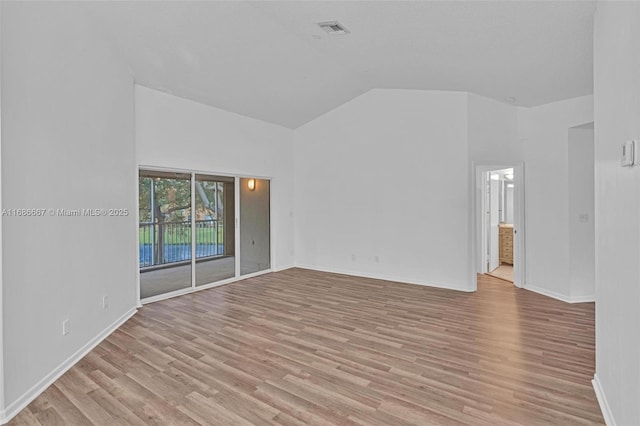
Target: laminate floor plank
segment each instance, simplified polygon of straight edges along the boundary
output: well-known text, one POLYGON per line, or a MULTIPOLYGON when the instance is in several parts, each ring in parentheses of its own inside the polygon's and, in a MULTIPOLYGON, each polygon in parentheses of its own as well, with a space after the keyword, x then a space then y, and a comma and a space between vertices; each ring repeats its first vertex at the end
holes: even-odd
POLYGON ((290 269, 146 305, 14 418, 9 425, 240 425, 341 425, 352 426, 469 425, 527 426, 532 425, 604 425, 591 383, 595 356, 595 303, 568 304, 515 287, 511 283, 485 275, 478 276, 478 292, 470 293, 298 269, 290 269))

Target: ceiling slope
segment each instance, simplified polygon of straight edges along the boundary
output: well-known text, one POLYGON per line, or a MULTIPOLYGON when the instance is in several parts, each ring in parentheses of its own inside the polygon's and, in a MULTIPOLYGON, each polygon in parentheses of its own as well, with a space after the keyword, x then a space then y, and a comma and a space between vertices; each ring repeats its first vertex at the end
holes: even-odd
POLYGON ((132 67, 137 83, 240 114, 291 128, 295 128, 374 88, 468 91, 503 101, 513 97, 517 106, 533 106, 592 93, 592 24, 595 5, 590 1, 505 1, 501 2, 463 1, 439 2, 421 1, 237 1, 154 2, 84 2, 89 13, 116 44, 132 67), (336 19, 351 32, 346 35, 329 35, 315 24, 336 19))

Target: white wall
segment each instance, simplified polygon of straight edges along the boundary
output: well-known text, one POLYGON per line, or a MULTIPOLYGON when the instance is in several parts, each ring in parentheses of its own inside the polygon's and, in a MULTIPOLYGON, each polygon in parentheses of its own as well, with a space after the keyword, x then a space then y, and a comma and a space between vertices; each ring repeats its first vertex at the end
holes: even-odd
POLYGON ((396 90, 373 90, 295 130, 295 158, 296 262, 297 266, 466 290, 471 290, 469 220, 467 126, 466 94, 451 92, 396 90))
MULTIPOLYGON (((576 275, 575 286, 571 285, 570 227, 571 221, 567 199, 569 188, 569 157, 568 150, 569 128, 593 121, 593 96, 587 96, 530 108, 516 107, 479 96, 469 94, 469 158, 471 162, 480 163, 505 164, 524 161, 525 221, 525 246, 526 250, 525 287, 567 301, 579 301, 590 295, 587 286, 577 284, 586 278, 576 275)), ((574 260, 581 259, 585 261, 584 256, 577 255, 574 260)))
POLYGON ((525 281, 527 288, 569 301, 571 300, 569 267, 570 263, 569 244, 569 213, 567 195, 569 185, 568 162, 568 140, 569 128, 588 123, 593 121, 593 96, 585 96, 531 108, 518 108, 518 122, 520 138, 523 144, 523 157, 525 161, 526 247, 527 260, 525 281))
POLYGON ((568 191, 567 198, 569 206, 569 249, 570 261, 569 265, 570 291, 571 298, 576 300, 582 299, 595 300, 595 261, 594 194, 594 129, 570 128, 568 138, 568 191))
POLYGON ((513 184, 512 183, 505 184, 505 223, 509 224, 513 224, 514 220, 514 186, 508 186, 513 184))
POLYGON ((473 94, 468 94, 468 127, 469 149, 469 160, 477 163, 490 162, 495 163, 524 161, 522 141, 518 132, 518 109, 511 105, 473 94))
POLYGON ((193 170, 218 174, 271 177, 272 229, 273 258, 271 268, 278 270, 293 266, 293 151, 292 144, 293 132, 289 129, 232 113, 140 86, 135 86, 136 139, 137 161, 139 165, 193 170))
POLYGON ((610 410, 605 409, 619 425, 640 425, 640 305, 640 167, 624 168, 620 166, 621 144, 626 140, 640 137, 640 80, 637 73, 640 68, 640 49, 638 43, 640 39, 640 4, 636 2, 599 2, 595 16, 594 49, 595 143, 596 181, 596 346, 596 389, 600 388, 610 410))
MULTIPOLYGON (((475 165, 493 165, 497 166, 512 165, 523 160, 522 143, 518 131, 518 111, 514 106, 473 94, 468 94, 468 135, 469 169, 473 170, 475 165)), ((472 237, 473 244, 469 246, 470 256, 473 260, 472 250, 481 254, 476 256, 475 271, 482 272, 487 268, 483 260, 486 249, 483 247, 482 226, 483 216, 477 213, 481 210, 481 199, 483 195, 482 183, 476 180, 475 195, 476 203, 475 208, 469 211, 470 223, 475 222, 476 235, 472 237)), ((517 252, 517 239, 514 246, 517 252)))
POLYGON ((474 257, 468 232, 450 236, 449 229, 468 230, 476 218, 469 201, 468 176, 462 163, 466 157, 469 172, 474 164, 525 164, 526 270, 525 284, 529 288, 566 301, 583 301, 589 290, 578 285, 572 295, 570 277, 569 191, 568 128, 593 121, 593 96, 587 96, 531 108, 520 108, 472 94, 426 91, 374 90, 295 130, 296 264, 304 267, 466 289, 474 275, 458 267, 474 257), (439 179, 446 179, 448 195, 431 185, 439 179), (459 130, 466 125, 467 136, 458 133, 440 134, 455 127, 459 130), (467 219, 462 221, 458 215, 461 205, 466 209, 467 219), (423 245, 422 240, 430 240, 430 248, 423 245), (460 246, 447 248, 455 240, 460 246))
MULTIPOLYGON (((4 208, 126 208, 133 212, 135 181, 133 103, 134 99, 132 76, 107 45, 97 36, 82 9, 70 4, 52 3, 2 2, 2 203, 4 208)), ((106 330, 135 310, 135 217, 47 217, 3 217, 3 277, 4 365, 6 406, 9 416, 59 373, 76 352, 87 348, 106 330), (70 319, 70 334, 63 338, 61 325, 64 318, 70 319), (102 295, 110 297, 108 310, 101 310, 102 295)))

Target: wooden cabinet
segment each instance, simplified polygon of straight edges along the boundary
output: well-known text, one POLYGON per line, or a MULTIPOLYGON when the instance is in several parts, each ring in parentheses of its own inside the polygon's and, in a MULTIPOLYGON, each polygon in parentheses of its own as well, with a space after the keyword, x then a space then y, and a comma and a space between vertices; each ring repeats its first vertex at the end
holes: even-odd
POLYGON ((500 224, 499 227, 499 259, 501 263, 513 264, 513 224, 500 224))

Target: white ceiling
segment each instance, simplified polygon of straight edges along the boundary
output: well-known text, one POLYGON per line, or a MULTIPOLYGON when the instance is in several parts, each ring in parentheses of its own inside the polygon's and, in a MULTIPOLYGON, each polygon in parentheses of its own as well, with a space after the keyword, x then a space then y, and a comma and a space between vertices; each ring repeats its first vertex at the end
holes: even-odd
POLYGON ((515 97, 515 105, 532 106, 592 93, 592 26, 595 3, 591 1, 510 1, 496 2, 462 1, 437 2, 415 1, 293 1, 99 2, 84 3, 97 24, 112 37, 131 65, 137 83, 227 110, 291 128, 295 128, 373 88, 448 90, 472 92, 504 101, 508 97, 515 97), (327 35, 316 22, 337 20, 352 32, 346 36, 327 35))

